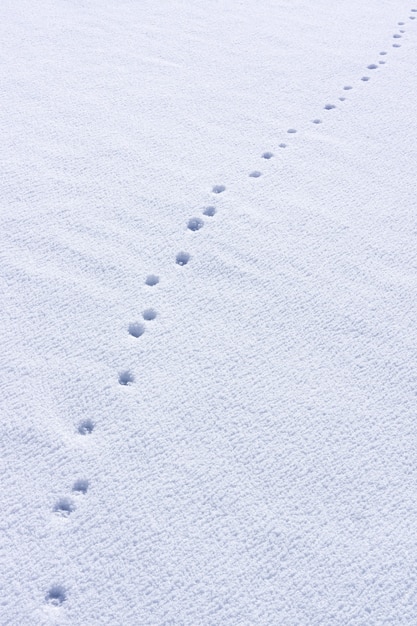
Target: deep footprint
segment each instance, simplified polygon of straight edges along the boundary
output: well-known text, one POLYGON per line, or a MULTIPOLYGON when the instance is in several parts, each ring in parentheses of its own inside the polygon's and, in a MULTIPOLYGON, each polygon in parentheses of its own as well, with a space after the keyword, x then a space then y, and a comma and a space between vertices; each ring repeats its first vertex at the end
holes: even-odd
POLYGON ((265 152, 262 154, 262 158, 266 159, 268 160, 270 159, 275 155, 271 152, 265 152))
POLYGON ((65 588, 59 585, 54 585, 56 586, 51 587, 45 597, 45 602, 53 606, 60 606, 65 602, 66 598, 66 592, 65 588))
POLYGON ((213 206, 208 206, 203 210, 203 214, 206 216, 212 217, 214 216, 216 212, 216 208, 213 206))
POLYGON ((190 259, 190 254, 186 252, 179 252, 176 256, 176 263, 181 266, 186 266, 190 259))
POLYGON ((145 331, 145 327, 143 324, 136 322, 129 324, 128 331, 130 335, 136 338, 138 338, 143 335, 145 331))
POLYGON ((159 277, 155 275, 148 275, 145 281, 145 284, 149 286, 154 286, 158 284, 159 282, 159 277))
POLYGON ((156 319, 157 315, 157 313, 154 309, 150 308, 148 309, 146 309, 143 313, 143 317, 146 321, 150 321, 156 319))
POLYGON ((134 381, 134 378, 130 371, 126 370, 119 373, 118 381, 120 385, 127 386, 131 385, 134 381))
POLYGON ((192 231, 196 231, 200 230, 203 226, 205 222, 200 218, 198 217, 194 217, 189 219, 187 226, 188 229, 192 231))
POLYGON ((55 505, 53 509, 54 512, 64 517, 68 517, 75 509, 75 506, 70 498, 64 497, 58 500, 55 505))
POLYGON ((92 420, 90 419, 86 419, 81 421, 78 427, 78 432, 82 435, 87 435, 92 433, 94 429, 94 424, 92 420))
POLYGON ((287 133, 292 134, 294 134, 298 132, 296 131, 298 130, 291 128, 287 130, 287 133))

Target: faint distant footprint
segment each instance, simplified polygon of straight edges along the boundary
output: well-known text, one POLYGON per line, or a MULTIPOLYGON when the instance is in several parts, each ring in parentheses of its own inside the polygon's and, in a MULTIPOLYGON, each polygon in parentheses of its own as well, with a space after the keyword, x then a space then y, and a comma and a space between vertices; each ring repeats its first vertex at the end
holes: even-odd
POLYGON ((325 110, 331 110, 336 108, 336 105, 332 104, 326 104, 324 107, 325 110))
POLYGON ((259 171, 252 171, 249 175, 249 177, 256 178, 258 178, 263 174, 259 171))
POLYGON ((272 152, 265 152, 262 154, 262 158, 266 159, 267 160, 271 159, 274 155, 272 152))
POLYGON ((223 185, 216 185, 212 187, 212 192, 216 194, 219 194, 225 191, 226 187, 223 185))

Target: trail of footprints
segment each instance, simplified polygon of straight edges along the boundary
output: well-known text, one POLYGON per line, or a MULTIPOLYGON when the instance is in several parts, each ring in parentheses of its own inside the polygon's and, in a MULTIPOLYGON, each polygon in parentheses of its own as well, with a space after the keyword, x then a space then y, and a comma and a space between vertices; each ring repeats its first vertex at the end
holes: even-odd
MULTIPOLYGON (((53 513, 67 519, 76 509, 76 499, 86 495, 89 489, 89 480, 79 477, 72 485, 72 497, 66 496, 59 498, 53 506, 53 513)), ((157 318, 157 311, 152 308, 146 308, 142 314, 143 321, 134 321, 128 324, 127 331, 132 338, 139 339, 146 332, 145 322, 151 322, 157 318)), ((64 586, 58 585, 52 585, 45 596, 45 603, 54 606, 60 606, 67 600, 67 592, 64 586)), ((80 421, 77 428, 78 435, 84 437, 90 437, 95 429, 95 423, 88 418, 80 421)), ((129 370, 121 370, 118 375, 118 383, 122 386, 131 386, 135 381, 133 373, 129 370)), ((187 225, 188 230, 196 232, 202 229, 204 225, 204 221, 200 216, 189 218, 187 225)), ((185 251, 179 251, 174 259, 178 266, 184 266, 188 264, 191 258, 189 253, 185 251)), ((149 274, 144 282, 147 287, 155 287, 160 283, 159 275, 149 274)), ((398 42, 406 31, 402 27, 398 33, 393 33, 392 38, 396 41, 392 44, 392 48, 398 48, 402 45, 398 42)), ((203 208, 202 213, 205 217, 214 217, 217 211, 215 205, 210 205, 203 208)), ((218 184, 212 187, 213 196, 221 195, 226 189, 225 185, 218 184)), ((373 71, 377 70, 378 66, 386 63, 385 59, 380 59, 377 64, 372 62, 367 66, 368 70, 373 71)), ((274 156, 274 152, 266 151, 260 157, 265 160, 271 160, 274 156)), ((262 171, 254 170, 249 173, 249 177, 256 179, 262 176, 262 171)), ((322 108, 326 111, 330 111, 336 108, 336 104, 328 103, 322 108)), ((411 10, 412 15, 408 16, 410 20, 416 20, 417 8, 411 10)), ((322 124, 322 119, 316 117, 310 121, 317 125, 322 124)), ((370 76, 364 75, 359 79, 363 82, 370 82, 370 76)), ((297 133, 297 129, 289 128, 286 134, 293 135, 297 133)), ((345 85, 342 90, 349 91, 353 89, 353 85, 345 85)), ((386 57, 388 51, 380 51, 379 56, 386 57)), ((280 143, 278 147, 287 148, 287 143, 280 143)), ((406 22, 400 21, 397 26, 404 27, 406 22)), ((345 97, 341 96, 338 101, 346 101, 345 97)))

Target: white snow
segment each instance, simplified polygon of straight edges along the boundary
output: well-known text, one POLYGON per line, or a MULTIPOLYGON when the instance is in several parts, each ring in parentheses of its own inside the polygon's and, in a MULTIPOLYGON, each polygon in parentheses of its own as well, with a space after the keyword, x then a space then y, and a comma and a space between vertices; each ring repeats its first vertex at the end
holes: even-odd
POLYGON ((416 92, 417 6, 403 0, 314 0, 158 0, 3 0, 0 25, 1 57, 1 368, 0 625, 51 625, 260 626, 417 624, 417 367, 417 105, 416 92))

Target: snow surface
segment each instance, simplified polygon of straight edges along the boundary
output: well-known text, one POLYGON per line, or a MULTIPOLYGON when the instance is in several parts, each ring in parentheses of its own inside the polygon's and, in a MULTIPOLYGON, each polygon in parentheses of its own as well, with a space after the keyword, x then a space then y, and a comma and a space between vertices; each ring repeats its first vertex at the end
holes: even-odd
POLYGON ((1 22, 1 327, 1 458, 0 624, 5 625, 344 625, 417 624, 417 395, 417 159, 416 90, 417 6, 403 0, 263 0, 58 0, 3 0, 1 22))

